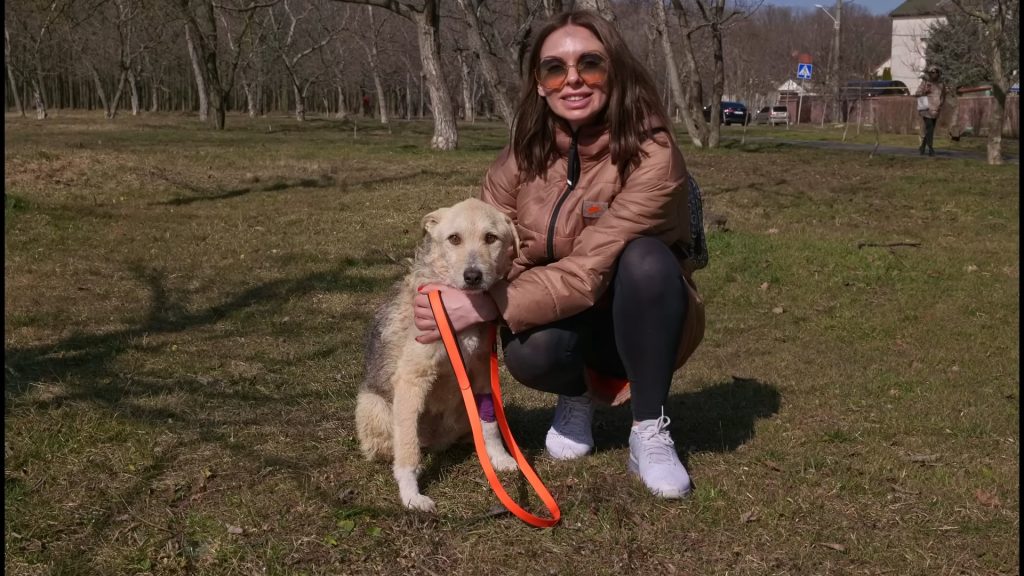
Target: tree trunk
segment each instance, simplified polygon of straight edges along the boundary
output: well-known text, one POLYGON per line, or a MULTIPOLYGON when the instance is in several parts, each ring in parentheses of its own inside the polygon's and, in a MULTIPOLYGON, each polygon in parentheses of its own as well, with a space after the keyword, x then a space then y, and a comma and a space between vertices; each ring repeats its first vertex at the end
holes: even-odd
POLYGON ((9 33, 5 24, 5 65, 10 86, 10 91, 13 97, 17 113, 24 118, 25 112, 19 92, 19 90, 14 73, 10 53, 10 46, 9 33))
POLYGON ((37 69, 36 77, 32 82, 32 90, 34 103, 36 110, 36 117, 39 121, 48 117, 47 107, 43 91, 43 79, 37 69))
MULTIPOLYGON (((724 63, 724 58, 721 28, 717 22, 711 25, 713 51, 714 71, 711 100, 713 107, 710 119, 711 124, 708 135, 707 144, 709 148, 715 148, 719 146, 721 129, 721 120, 720 105, 724 91, 725 76, 724 63), (718 110, 713 109, 717 104, 718 110)), ((720 19, 720 11, 714 18, 720 19)))
POLYGON ((87 66, 93 79, 96 93, 103 108, 105 119, 111 119, 111 109, 109 101, 100 76, 96 68, 91 63, 87 63, 87 66))
POLYGON ((242 84, 246 99, 246 103, 248 115, 251 119, 257 117, 257 103, 253 85, 243 78, 242 84))
POLYGON ((129 69, 127 77, 130 93, 130 100, 132 112, 131 112, 133 116, 138 116, 140 109, 140 99, 136 76, 133 69, 129 69))
POLYGON ((508 127, 511 127, 514 119, 514 107, 503 84, 496 64, 492 55, 488 50, 472 0, 457 0, 457 1, 466 17, 470 45, 478 58, 483 76, 489 91, 498 108, 500 114, 508 127))
POLYGON ((460 72, 463 107, 463 117, 466 122, 475 122, 474 113, 472 92, 470 84, 471 83, 469 66, 466 60, 465 53, 459 50, 457 57, 460 72))
POLYGON ((195 79, 199 101, 199 119, 204 122, 208 120, 210 106, 209 102, 207 85, 200 60, 192 38, 189 26, 187 24, 185 28, 186 34, 186 39, 195 79))
MULTIPOLYGON (((691 121, 696 127, 696 133, 690 137, 698 147, 706 147, 708 143, 709 126, 703 115, 703 87, 696 59, 691 36, 694 32, 689 25, 687 16, 682 6, 678 1, 673 0, 680 25, 683 31, 682 40, 683 70, 685 106, 683 111, 684 117, 689 114, 691 121)), ((719 111, 712 109, 712 115, 717 115, 719 111)))
POLYGON ((430 104, 433 116, 434 130, 430 147, 437 150, 455 150, 458 143, 458 133, 453 111, 451 98, 441 70, 440 49, 440 16, 436 0, 426 0, 423 12, 413 13, 413 19, 416 24, 418 41, 424 74, 430 97, 430 104))
MULTIPOLYGON (((688 134, 693 144, 698 148, 703 147, 703 141, 700 130, 696 122, 689 104, 679 73, 670 39, 667 33, 667 20, 664 6, 662 2, 654 2, 654 9, 655 27, 661 39, 662 50, 668 74, 667 82, 672 94, 672 99, 682 116, 688 134)), ((692 52, 687 49, 684 54, 689 53, 692 58, 692 52)), ((689 42, 684 35, 684 42, 689 42)))
POLYGON ((1002 131, 1004 120, 1006 94, 1009 88, 1004 71, 1003 55, 1001 48, 1001 40, 1004 34, 1002 17, 995 15, 987 24, 988 47, 990 54, 993 80, 992 84, 993 100, 994 107, 990 112, 988 124, 987 161, 989 165, 999 165, 1003 164, 1002 151, 1002 131))
POLYGON ((159 88, 156 83, 154 78, 151 83, 150 90, 150 98, 151 98, 149 111, 156 113, 159 109, 159 88))
POLYGON ((293 82, 292 86, 294 95, 296 100, 295 117, 297 121, 302 122, 305 120, 305 113, 304 96, 298 85, 293 82))
POLYGON ((108 118, 112 119, 116 118, 124 87, 126 83, 127 74, 127 70, 122 70, 120 75, 115 93, 112 99, 108 118))

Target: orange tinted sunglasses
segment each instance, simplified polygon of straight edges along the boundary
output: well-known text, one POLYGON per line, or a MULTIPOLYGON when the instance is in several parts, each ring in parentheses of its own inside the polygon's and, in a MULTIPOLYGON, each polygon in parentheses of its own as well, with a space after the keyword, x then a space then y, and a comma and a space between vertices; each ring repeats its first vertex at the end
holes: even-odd
POLYGON ((581 80, 589 87, 597 87, 603 85, 608 75, 608 64, 606 58, 598 53, 583 53, 575 65, 571 65, 558 58, 549 58, 542 61, 536 70, 535 77, 540 86, 549 91, 556 91, 564 87, 568 77, 569 68, 575 68, 581 80))

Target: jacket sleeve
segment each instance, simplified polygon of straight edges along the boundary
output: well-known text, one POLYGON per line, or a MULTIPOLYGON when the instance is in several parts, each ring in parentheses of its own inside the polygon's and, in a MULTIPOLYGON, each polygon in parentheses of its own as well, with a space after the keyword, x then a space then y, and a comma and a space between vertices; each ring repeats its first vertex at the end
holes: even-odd
POLYGON ((641 148, 648 154, 632 172, 604 215, 594 224, 586 228, 575 241, 572 252, 556 262, 526 270, 510 283, 499 282, 490 292, 510 329, 517 332, 552 322, 578 313, 594 305, 607 288, 613 273, 616 260, 627 243, 636 238, 649 235, 664 237, 679 224, 680 201, 685 208, 687 172, 682 157, 671 138, 657 138, 661 144, 650 138, 641 148))

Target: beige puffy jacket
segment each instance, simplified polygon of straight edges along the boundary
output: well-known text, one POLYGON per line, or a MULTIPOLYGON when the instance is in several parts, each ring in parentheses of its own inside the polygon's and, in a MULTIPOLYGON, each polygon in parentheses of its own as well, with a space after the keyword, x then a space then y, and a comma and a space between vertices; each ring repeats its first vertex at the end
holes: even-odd
POLYGON ((514 221, 520 238, 521 255, 516 258, 508 279, 490 290, 507 325, 515 333, 577 314, 597 303, 609 286, 619 254, 630 240, 643 236, 655 236, 669 245, 680 260, 680 270, 689 288, 689 305, 676 365, 681 366, 702 340, 704 329, 704 304, 691 277, 693 268, 687 257, 690 247, 690 223, 686 163, 668 131, 656 129, 642 145, 643 158, 622 184, 615 164, 611 163, 608 132, 605 126, 584 127, 578 132, 575 143, 580 162, 578 181, 571 185, 566 181, 573 138, 566 127, 559 125, 555 135, 559 157, 548 167, 546 175, 523 183, 511 148, 506 148, 488 170, 480 198, 500 209, 514 221))

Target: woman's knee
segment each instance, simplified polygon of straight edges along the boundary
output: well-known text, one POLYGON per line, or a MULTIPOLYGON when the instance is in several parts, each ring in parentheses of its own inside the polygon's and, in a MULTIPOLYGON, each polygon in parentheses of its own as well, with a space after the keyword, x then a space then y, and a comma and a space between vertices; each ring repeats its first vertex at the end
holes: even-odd
POLYGON ((506 330, 502 330, 502 343, 505 364, 510 374, 519 382, 531 388, 542 391, 558 393, 577 393, 582 380, 583 360, 577 349, 578 335, 563 330, 536 330, 525 335, 514 336, 506 330))
POLYGON ((630 242, 624 249, 619 259, 615 281, 617 289, 633 291, 651 291, 662 292, 666 290, 674 291, 682 285, 678 261, 670 249, 660 239, 649 237, 641 237, 630 242))

